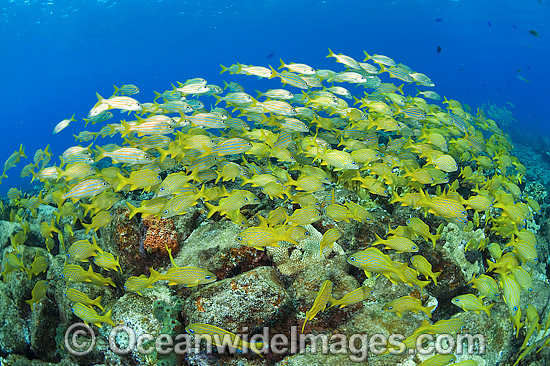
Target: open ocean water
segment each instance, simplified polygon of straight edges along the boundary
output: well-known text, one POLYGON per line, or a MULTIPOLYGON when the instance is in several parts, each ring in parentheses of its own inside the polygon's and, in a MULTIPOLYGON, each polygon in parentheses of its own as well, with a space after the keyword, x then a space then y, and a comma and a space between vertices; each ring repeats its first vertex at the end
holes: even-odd
MULTIPOLYGON (((458 100, 476 109, 487 102, 501 106, 510 101, 515 106, 512 110, 521 131, 545 135, 550 134, 547 110, 550 80, 548 61, 550 54, 550 2, 544 0, 462 1, 439 0, 355 1, 187 1, 171 0, 73 1, 65 0, 35 1, 5 0, 0 3, 0 105, 1 111, 0 160, 4 161, 22 142, 31 158, 36 150, 50 144, 55 157, 74 142, 73 136, 83 129, 83 118, 97 100, 95 92, 107 98, 113 93, 113 85, 134 84, 140 88, 139 101, 151 101, 154 90, 163 92, 173 83, 200 76, 215 84, 222 85, 228 74, 219 76, 220 64, 229 65, 237 63, 279 67, 279 57, 286 62, 302 62, 317 68, 336 68, 333 61, 325 58, 329 49, 363 60, 363 49, 372 54, 383 54, 429 76, 435 83, 433 90, 442 96, 458 100), (75 113, 77 120, 59 134, 51 135, 54 125, 75 113)), ((17 168, 10 170, 0 189, 5 192, 9 186, 24 186, 29 181, 18 179, 20 169, 31 160, 22 160, 17 168)), ((233 80, 258 89, 258 80, 239 76, 233 80)), ((409 94, 415 92, 413 85, 404 87, 409 94)))

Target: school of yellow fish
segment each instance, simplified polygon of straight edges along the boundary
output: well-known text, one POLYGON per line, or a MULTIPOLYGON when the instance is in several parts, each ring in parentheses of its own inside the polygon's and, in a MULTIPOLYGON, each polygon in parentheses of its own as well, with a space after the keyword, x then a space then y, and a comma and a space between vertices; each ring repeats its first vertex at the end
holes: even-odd
MULTIPOLYGON (((521 294, 532 289, 531 275, 524 265, 536 266, 538 261, 536 236, 525 227, 541 207, 519 189, 526 168, 510 154, 511 142, 492 120, 455 100, 442 99, 435 91, 419 91, 416 97, 404 95, 403 86, 380 80, 386 76, 396 81, 423 87, 435 86, 429 77, 385 56, 367 54, 363 62, 330 51, 329 57, 341 64, 338 71, 319 69, 300 63, 282 63, 279 69, 240 64, 222 68, 222 72, 279 80, 284 86, 250 95, 235 81, 220 87, 197 77, 156 95, 153 102, 143 103, 134 98, 140 91, 135 85, 122 85, 110 98, 99 97, 85 119, 86 124, 102 124, 98 132, 82 131, 74 137, 80 142, 95 140, 87 146, 75 145, 62 152, 59 165, 52 165, 49 146, 34 153, 34 161, 23 168, 20 176, 42 181, 45 189, 37 196, 30 196, 14 188, 9 189, 10 219, 24 228, 11 237, 13 250, 3 258, 3 281, 13 271, 25 271, 30 278, 48 270, 48 259, 39 249, 33 263, 22 263, 17 248, 26 242, 29 232, 28 215, 35 216, 40 203, 56 206, 55 219, 41 224, 40 233, 49 252, 59 243, 59 252, 67 257, 62 276, 70 283, 86 281, 98 285, 115 286, 111 278, 100 275, 94 268, 124 272, 117 259, 99 246, 93 233, 111 221, 110 208, 130 191, 155 192, 155 196, 136 207, 127 203, 131 215, 156 216, 166 220, 200 203, 208 208, 208 218, 216 214, 243 227, 235 241, 262 251, 283 241, 296 244, 307 235, 304 226, 328 217, 337 224, 325 232, 319 246, 320 254, 341 238, 338 222, 354 220, 367 224, 373 217, 361 203, 368 198, 419 209, 418 215, 371 243, 358 253, 349 253, 348 263, 364 271, 368 277, 381 274, 393 282, 423 288, 440 276, 421 253, 423 245, 437 246, 441 231, 423 222, 432 214, 470 230, 483 225, 500 238, 499 242, 470 242, 465 247, 491 253, 487 273, 471 279, 472 293, 452 298, 452 303, 466 311, 485 312, 489 317, 494 302, 505 301, 518 336, 525 320, 529 326, 521 351, 535 349, 527 344, 535 329, 538 333, 550 327, 550 317, 543 326, 539 321, 539 309, 519 307, 521 294), (278 200, 280 207, 263 216, 245 217, 240 209, 267 199, 278 200), (86 235, 92 230, 93 240, 72 241, 72 224, 60 225, 62 216, 85 222, 86 235), (356 192, 359 202, 336 203, 334 189, 338 185, 356 192), (392 253, 416 253, 409 264, 392 260, 392 253), (107 124, 115 109, 129 114, 127 120, 107 124), (99 145, 96 139, 121 136, 123 143, 99 145), (101 170, 97 163, 106 158, 112 163, 101 170), (291 212, 288 202, 301 206, 291 212), (77 263, 91 261, 87 270, 77 263)), ((139 293, 160 280, 171 285, 195 286, 216 281, 215 275, 198 267, 176 267, 169 250, 172 266, 164 275, 151 267, 150 274, 127 278, 125 290, 139 293)), ((319 283, 319 294, 305 316, 302 328, 321 311, 336 306, 342 307, 365 300, 373 290, 363 286, 339 299, 332 298, 332 282, 319 283)), ((109 310, 101 316, 93 307, 103 310, 100 297, 92 300, 85 293, 69 288, 65 295, 74 303, 74 314, 88 323, 115 325, 109 310)), ((423 312, 430 318, 434 307, 424 307, 419 299, 406 296, 387 303, 383 310, 402 316, 406 311, 423 312)), ((404 342, 410 348, 421 333, 457 333, 463 324, 453 319, 432 324, 427 321, 404 342)), ((47 294, 47 281, 38 281, 28 302, 32 306, 47 294)), ((26 155, 22 146, 6 160, 2 177, 26 155)), ((203 323, 187 327, 219 334, 228 332, 203 323)), ((54 133, 59 133, 74 120, 74 116, 55 125, 54 133)), ((550 343, 549 336, 539 350, 550 343)))

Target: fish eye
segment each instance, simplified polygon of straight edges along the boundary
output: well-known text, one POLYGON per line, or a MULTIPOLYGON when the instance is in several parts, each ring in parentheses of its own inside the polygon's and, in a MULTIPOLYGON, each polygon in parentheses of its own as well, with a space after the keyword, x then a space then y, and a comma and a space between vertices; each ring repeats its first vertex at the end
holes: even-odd
POLYGON ((163 212, 166 216, 169 212, 168 210, 164 210, 163 212))
POLYGON ((323 213, 326 214, 327 213, 326 209, 323 209, 323 213))
POLYGON ((406 224, 409 224, 410 223, 410 219, 407 219, 406 222, 406 224))
POLYGON ((463 211, 461 212, 464 217, 466 215, 466 211, 463 211))
POLYGON ((280 180, 276 180, 275 183, 280 184, 281 183, 280 180))
POLYGON ((309 236, 310 235, 309 231, 307 231, 303 234, 309 236))
POLYGON ((246 197, 244 197, 244 201, 248 201, 248 198, 246 197))
POLYGON ((515 305, 513 309, 515 313, 518 309, 517 305, 516 307, 515 305))
POLYGON ((533 290, 533 288, 528 288, 528 292, 532 292, 533 290))
POLYGON ((162 187, 159 189, 159 192, 163 192, 165 189, 166 188, 162 187))
POLYGON ((107 184, 108 183, 104 182, 103 181, 102 186, 106 186, 107 184))
POLYGON ((237 239, 238 241, 242 241, 242 237, 240 236, 238 236, 237 239))
POLYGON ((211 277, 212 276, 209 275, 205 276, 205 279, 211 279, 211 277))
POLYGON ((459 301, 460 303, 460 299, 454 299, 454 301, 458 303, 459 301))
POLYGON ((350 257, 350 261, 353 262, 357 261, 356 260, 356 258, 354 257, 350 257))
POLYGON ((392 310, 393 308, 393 306, 391 306, 387 308, 389 309, 387 310, 392 310))
POLYGON ((255 201, 258 201, 258 198, 256 197, 255 196, 253 200, 255 201))
POLYGON ((195 333, 193 329, 188 329, 188 332, 193 333, 195 333))
POLYGON ((414 251, 418 250, 417 246, 412 246, 412 250, 416 250, 414 251))

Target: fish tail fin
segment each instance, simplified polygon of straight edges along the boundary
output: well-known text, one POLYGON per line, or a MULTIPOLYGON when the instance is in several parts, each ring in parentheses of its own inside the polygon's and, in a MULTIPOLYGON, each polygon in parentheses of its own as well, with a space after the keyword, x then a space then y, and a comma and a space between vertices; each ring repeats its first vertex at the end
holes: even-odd
POLYGON ((27 274, 29 278, 29 280, 32 279, 32 273, 33 275, 32 268, 26 268, 24 269, 27 274))
POLYGON ((162 274, 151 267, 150 268, 150 278, 153 280, 152 283, 165 279, 163 274, 162 274))
POLYGON ((30 304, 31 310, 32 312, 33 308, 33 300, 32 298, 28 300, 25 300, 25 304, 26 302, 29 306, 30 304))
POLYGON ((285 67, 286 65, 280 57, 280 63, 281 65, 277 68, 280 69, 281 69, 285 67))
POLYGON ((102 305, 101 304, 102 296, 98 296, 98 297, 91 302, 91 303, 97 307, 102 311, 104 311, 104 309, 102 305))
POLYGON ((294 224, 292 224, 286 231, 282 236, 282 240, 289 242, 295 245, 299 245, 298 244, 292 237, 292 233, 296 225, 294 224))
POLYGON ((401 281, 403 281, 403 283, 408 283, 408 281, 405 275, 405 272, 408 267, 407 263, 403 263, 398 267, 396 269, 396 273, 401 281))
POLYGON ((162 147, 158 146, 157 145, 156 149, 159 154, 159 162, 162 163, 171 151, 169 150, 171 149, 163 149, 162 147))
POLYGON ((70 121, 76 121, 75 114, 74 112, 70 119, 70 121))
POLYGON ((124 186, 128 185, 128 179, 118 172, 116 174, 118 181, 118 183, 115 189, 117 192, 121 190, 124 186))
POLYGON ((496 303, 491 303, 493 304, 488 305, 484 307, 483 306, 483 311, 489 316, 491 316, 490 311, 490 310, 495 304, 496 303))
POLYGON ((26 158, 28 157, 25 154, 24 147, 21 143, 19 150, 19 153, 21 157, 26 158))
POLYGON ((171 247, 170 249, 166 243, 165 242, 165 247, 169 255, 170 260, 173 267, 177 267, 177 266, 172 255, 172 252, 171 247))
MULTIPOLYGON (((38 176, 39 172, 34 172, 34 170, 31 170, 32 177, 31 180, 31 184, 38 176)), ((4 178, 4 174, 5 175, 4 173, 1 178, 0 176, 0 179, 4 178)))
POLYGON ((121 131, 121 137, 123 138, 130 134, 130 126, 128 122, 124 120, 121 120, 121 124, 125 130, 121 131))
POLYGON ((366 61, 370 59, 372 57, 365 51, 363 51, 365 55, 365 57, 363 61, 366 61))
POLYGON ((57 234, 61 234, 61 232, 55 225, 55 218, 52 218, 51 220, 50 227, 52 232, 56 232, 57 234))
MULTIPOLYGON (((373 246, 383 244, 383 240, 379 235, 375 233, 375 235, 376 239, 374 243, 370 244, 373 246)), ((390 228, 391 230, 391 227, 390 228)))
POLYGON ((432 314, 436 307, 436 305, 432 305, 434 306, 424 307, 423 306, 422 310, 430 319, 432 316, 432 314))
POLYGON ((229 68, 224 66, 225 65, 220 64, 220 65, 222 69, 223 70, 219 73, 222 74, 225 72, 229 72, 229 68))
POLYGON ((222 101, 222 97, 221 97, 216 94, 214 94, 214 96, 216 100, 215 104, 214 104, 215 106, 222 101))
POLYGON ((116 95, 120 90, 117 86, 113 84, 114 90, 115 90, 113 95, 116 95))
POLYGON ((90 224, 82 223, 82 225, 85 229, 85 235, 89 234, 88 233, 92 228, 92 224, 90 224))
MULTIPOLYGON (((436 243, 436 242, 440 237, 442 235, 430 235, 430 239, 432 242, 434 250, 435 249, 436 243)), ((436 284, 437 286, 437 283, 436 284)))
POLYGON ((103 322, 104 322, 114 327, 115 326, 116 326, 115 322, 113 321, 111 317, 112 309, 108 310, 102 317, 103 322))
POLYGON ((103 159, 105 156, 105 150, 100 146, 96 146, 97 154, 96 152, 95 159, 93 160, 97 161, 103 159))
POLYGON ((192 180, 201 183, 202 183, 202 179, 199 176, 199 174, 198 167, 195 167, 187 177, 190 179, 188 179, 189 181, 192 180))
POLYGON ((209 218, 216 213, 219 209, 219 207, 213 205, 208 202, 205 202, 206 205, 209 210, 209 212, 207 216, 207 218, 209 218))
POLYGON ((206 188, 205 184, 201 185, 201 189, 195 194, 195 201, 196 201, 200 198, 206 201, 208 198, 205 192, 206 188))
POLYGON ((331 57, 335 57, 335 55, 331 49, 329 48, 328 47, 329 53, 326 57, 327 58, 331 57))
POLYGON ((429 207, 430 203, 431 203, 431 199, 427 193, 423 190, 421 189, 419 190, 420 198, 417 202, 418 205, 422 207, 429 207))
POLYGON ((59 167, 55 167, 55 169, 57 173, 57 177, 56 182, 57 182, 63 177, 63 173, 64 173, 59 167))
POLYGON ((130 211, 129 218, 130 219, 138 213, 139 213, 139 211, 138 207, 133 206, 131 203, 127 202, 126 203, 130 211))
POLYGON ((271 79, 277 76, 278 74, 276 70, 270 65, 270 68, 272 72, 271 76, 268 77, 268 79, 271 79))
POLYGON ((402 95, 404 95, 403 89, 402 89, 404 84, 401 84, 398 88, 397 86, 397 90, 401 92, 402 95))

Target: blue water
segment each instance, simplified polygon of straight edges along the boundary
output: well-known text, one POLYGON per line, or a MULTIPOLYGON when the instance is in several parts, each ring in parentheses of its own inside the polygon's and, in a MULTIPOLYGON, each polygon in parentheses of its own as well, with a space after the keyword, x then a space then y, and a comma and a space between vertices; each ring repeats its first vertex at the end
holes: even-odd
POLYGON ((434 91, 467 104, 475 109, 485 102, 501 105, 508 101, 515 105, 513 112, 522 130, 536 134, 550 135, 549 117, 546 108, 550 96, 548 64, 550 53, 550 27, 547 20, 550 15, 550 2, 546 0, 460 1, 439 0, 359 1, 206 1, 196 2, 175 0, 155 1, 124 0, 120 1, 35 1, 3 0, 0 4, 0 100, 2 127, 0 138, 0 164, 23 142, 29 158, 10 171, 0 187, 0 192, 30 180, 18 178, 20 169, 31 160, 36 150, 50 143, 55 156, 74 143, 73 135, 84 129, 83 118, 97 100, 95 91, 108 98, 113 92, 113 85, 136 84, 142 92, 135 97, 142 102, 153 101, 153 90, 162 91, 171 88, 170 84, 196 76, 222 86, 224 79, 240 82, 249 90, 274 88, 276 82, 237 75, 219 75, 219 64, 229 65, 235 63, 278 66, 280 57, 286 62, 304 62, 314 67, 343 70, 342 66, 325 57, 329 49, 363 60, 363 51, 387 55, 419 72, 427 74, 436 84, 434 91), (79 120, 57 135, 52 135, 53 126, 74 113, 79 120), (537 38, 528 33, 532 28, 540 34, 537 38), (530 81, 526 82, 515 78, 519 74, 530 81))

